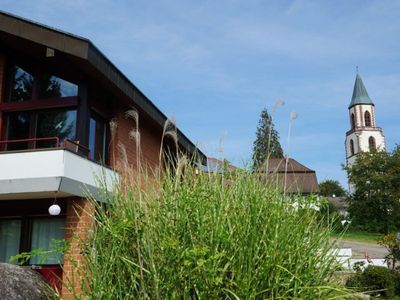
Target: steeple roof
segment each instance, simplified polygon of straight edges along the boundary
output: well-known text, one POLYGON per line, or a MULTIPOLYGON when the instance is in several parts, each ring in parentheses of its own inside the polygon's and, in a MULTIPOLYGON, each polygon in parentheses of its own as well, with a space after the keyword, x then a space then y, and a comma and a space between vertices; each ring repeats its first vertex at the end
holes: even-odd
POLYGON ((363 83, 361 76, 357 73, 355 82, 353 92, 352 98, 349 107, 350 108, 355 105, 360 104, 367 104, 374 105, 368 94, 366 89, 363 83))

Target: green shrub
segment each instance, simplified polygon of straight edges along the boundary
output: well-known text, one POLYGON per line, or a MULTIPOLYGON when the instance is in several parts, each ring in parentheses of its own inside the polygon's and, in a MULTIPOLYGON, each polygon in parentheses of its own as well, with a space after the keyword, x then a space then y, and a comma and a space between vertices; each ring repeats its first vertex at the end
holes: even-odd
POLYGON ((396 295, 400 296, 400 270, 398 269, 394 271, 395 281, 395 293, 396 295))
POLYGON ((388 298, 392 298, 396 294, 398 286, 397 280, 399 277, 396 278, 396 273, 388 268, 379 266, 373 266, 369 265, 364 271, 359 271, 354 275, 347 280, 346 286, 350 288, 355 288, 360 291, 366 292, 367 291, 373 294, 380 294, 384 297, 388 298), (376 291, 376 293, 373 292, 376 291))
POLYGON ((96 202, 95 229, 82 248, 87 264, 87 270, 81 273, 82 287, 88 299, 294 299, 327 299, 345 297, 347 291, 333 280, 333 274, 338 264, 330 253, 331 246, 330 233, 325 222, 321 222, 318 212, 311 209, 294 209, 292 201, 261 181, 254 175, 244 171, 231 174, 197 174, 187 165, 184 175, 165 174, 161 180, 144 180, 132 177, 120 184, 118 190, 108 199, 109 205, 106 211, 96 202))

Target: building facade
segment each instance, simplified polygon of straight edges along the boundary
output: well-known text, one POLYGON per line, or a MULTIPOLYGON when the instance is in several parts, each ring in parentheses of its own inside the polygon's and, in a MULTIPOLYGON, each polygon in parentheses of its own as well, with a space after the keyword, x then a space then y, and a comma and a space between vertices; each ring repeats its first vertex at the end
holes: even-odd
POLYGON ((368 94, 361 77, 357 72, 352 98, 348 108, 349 110, 350 130, 346 132, 345 148, 346 158, 346 164, 351 167, 354 163, 358 154, 362 152, 368 152, 372 150, 381 150, 385 149, 385 139, 381 128, 377 127, 375 110, 375 106, 368 94))
MULTIPOLYGON (((0 12, 0 262, 8 262, 11 256, 38 248, 49 249, 52 240, 64 239, 71 242, 71 251, 64 258, 62 254, 30 259, 26 264, 38 268, 41 273, 61 289, 64 298, 70 297, 69 292, 61 287, 54 277, 62 277, 64 281, 71 279, 75 268, 80 267, 79 237, 84 239, 92 223, 88 213, 92 209, 89 201, 84 198, 89 194, 101 202, 101 190, 98 185, 99 178, 103 181, 107 190, 112 193, 114 184, 118 179, 121 165, 136 168, 138 156, 137 150, 141 149, 140 158, 142 166, 153 170, 159 168, 159 149, 176 149, 176 142, 162 137, 166 116, 87 39, 57 30, 4 12, 0 12), (140 131, 140 148, 130 136, 132 129, 140 131), (62 210, 54 215, 49 215, 49 207, 54 204, 62 210), (135 120, 127 116, 127 111, 133 111, 140 117, 135 120), (72 265, 71 260, 76 260, 77 265, 72 265), (62 270, 59 264, 59 260, 63 261, 62 270)), ((177 129, 178 147, 181 152, 204 161, 205 157, 184 134, 177 129)))

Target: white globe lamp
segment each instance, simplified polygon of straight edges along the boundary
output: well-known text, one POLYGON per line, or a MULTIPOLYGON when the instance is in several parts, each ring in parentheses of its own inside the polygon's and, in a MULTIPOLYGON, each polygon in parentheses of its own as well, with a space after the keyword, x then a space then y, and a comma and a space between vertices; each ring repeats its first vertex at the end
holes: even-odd
POLYGON ((57 204, 54 204, 49 207, 48 211, 50 215, 55 216, 59 215, 61 211, 61 207, 57 204))

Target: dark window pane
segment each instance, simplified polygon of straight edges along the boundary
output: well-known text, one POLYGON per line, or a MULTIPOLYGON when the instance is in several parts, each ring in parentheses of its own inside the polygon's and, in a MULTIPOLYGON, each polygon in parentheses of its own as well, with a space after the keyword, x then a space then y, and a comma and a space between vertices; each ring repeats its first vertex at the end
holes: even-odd
MULTIPOLYGON (((14 140, 27 139, 29 138, 30 124, 30 114, 25 112, 21 113, 13 113, 8 116, 7 136, 7 140, 14 140)), ((28 148, 28 142, 18 142, 14 143, 7 143, 7 150, 22 150, 28 148)))
POLYGON ((365 121, 365 126, 367 127, 371 127, 371 116, 369 112, 367 110, 364 115, 365 121))
POLYGON ((56 98, 73 96, 77 96, 78 92, 78 86, 72 83, 58 77, 54 76, 44 76, 41 81, 40 94, 40 98, 56 98))
POLYGON ((11 101, 14 102, 19 102, 32 99, 33 76, 23 69, 17 66, 14 69, 14 79, 12 92, 11 97, 11 101))
POLYGON ((89 135, 89 143, 90 155, 90 159, 94 159, 95 148, 96 130, 96 123, 95 119, 91 118, 90 120, 89 135))
POLYGON ((0 220, 0 262, 4 262, 8 263, 11 257, 19 253, 20 244, 21 226, 21 220, 0 220))
MULTIPOLYGON (((76 130, 76 110, 62 111, 57 110, 55 111, 44 111, 38 113, 37 128, 37 132, 36 137, 40 138, 59 137, 60 142, 66 138, 71 140, 75 140, 76 130)), ((35 144, 37 148, 46 148, 55 146, 55 140, 50 140, 48 141, 39 141, 35 144)))
POLYGON ((90 158, 97 161, 105 163, 107 158, 106 133, 106 121, 98 117, 91 117, 90 121, 89 134, 89 140, 90 158))

